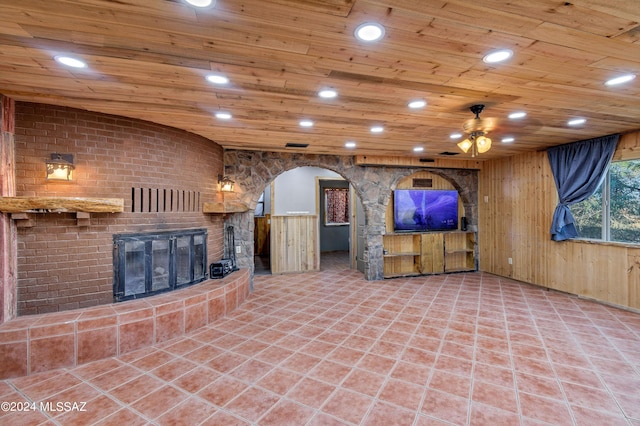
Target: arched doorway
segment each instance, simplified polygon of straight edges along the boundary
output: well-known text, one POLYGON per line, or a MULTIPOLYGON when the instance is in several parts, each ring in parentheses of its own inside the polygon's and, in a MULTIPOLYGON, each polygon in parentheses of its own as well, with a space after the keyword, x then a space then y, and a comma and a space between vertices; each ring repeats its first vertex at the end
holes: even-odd
POLYGON ((357 266, 358 241, 355 232, 356 211, 354 206, 362 204, 354 202, 357 198, 351 186, 341 175, 326 168, 302 166, 281 173, 269 184, 257 203, 254 218, 254 245, 255 249, 254 270, 256 274, 272 273, 277 274, 313 271, 328 269, 348 269, 357 266))

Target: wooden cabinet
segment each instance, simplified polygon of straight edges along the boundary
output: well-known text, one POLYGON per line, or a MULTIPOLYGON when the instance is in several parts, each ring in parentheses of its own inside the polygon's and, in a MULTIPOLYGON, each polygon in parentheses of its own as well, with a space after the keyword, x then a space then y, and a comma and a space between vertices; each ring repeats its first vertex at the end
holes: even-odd
POLYGON ((434 274, 475 270, 475 232, 444 232, 442 233, 408 233, 388 234, 383 236, 384 262, 384 277, 386 278, 427 274, 434 274))

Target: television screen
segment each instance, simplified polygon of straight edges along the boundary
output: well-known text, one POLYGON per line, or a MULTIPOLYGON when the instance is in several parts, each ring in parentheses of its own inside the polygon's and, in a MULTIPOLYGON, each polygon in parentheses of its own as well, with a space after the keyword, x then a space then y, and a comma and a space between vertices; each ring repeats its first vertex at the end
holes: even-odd
POLYGON ((442 230, 458 230, 458 193, 454 190, 430 190, 400 189, 394 191, 394 231, 412 231, 416 232, 442 230))

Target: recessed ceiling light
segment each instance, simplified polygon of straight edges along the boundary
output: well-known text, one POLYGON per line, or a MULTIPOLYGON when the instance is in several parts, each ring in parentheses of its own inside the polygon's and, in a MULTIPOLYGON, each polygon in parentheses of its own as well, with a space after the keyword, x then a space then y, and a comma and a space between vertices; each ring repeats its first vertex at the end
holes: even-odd
POLYGON ((373 133, 382 133, 384 130, 385 129, 381 126, 374 126, 370 128, 370 131, 373 133))
POLYGON ((504 137, 501 141, 501 142, 506 143, 510 143, 515 141, 515 138, 513 137, 504 137))
POLYGON ((628 74, 626 75, 625 75, 610 79, 610 80, 606 81, 605 85, 610 86, 612 86, 622 84, 631 81, 635 79, 636 75, 632 74, 628 74))
POLYGON ((463 135, 460 133, 452 133, 450 136, 451 139, 457 139, 462 137, 463 135))
POLYGON ((231 117, 233 116, 229 113, 220 111, 222 112, 219 112, 215 113, 215 117, 219 119, 226 120, 233 118, 231 117))
POLYGON ((424 150, 424 148, 422 147, 414 147, 413 150, 415 152, 423 152, 424 150))
POLYGON ((517 119, 524 118, 527 114, 528 113, 521 111, 517 111, 519 112, 514 112, 508 115, 508 118, 511 119, 517 119))
POLYGON ((513 56, 513 51, 509 49, 504 49, 500 50, 497 50, 490 53, 483 57, 483 61, 486 63, 496 63, 504 61, 508 59, 513 56))
POLYGON ((355 37, 359 40, 367 42, 371 42, 380 40, 385 34, 385 30, 383 26, 377 23, 368 22, 370 23, 364 23, 358 26, 354 32, 355 37))
POLYGON ((414 109, 422 108, 426 106, 426 104, 427 104, 425 100, 415 100, 410 102, 409 101, 408 107, 414 109))
POLYGON ((216 2, 215 0, 186 0, 186 2, 193 6, 198 7, 204 8, 205 7, 214 6, 216 2))
POLYGON ((303 127, 312 127, 314 124, 314 122, 310 120, 301 120, 299 123, 300 126, 303 127))
POLYGON ((337 93, 335 90, 331 89, 324 89, 319 92, 318 91, 318 96, 326 99, 333 98, 337 97, 337 93))
POLYGON ((356 147, 356 143, 352 141, 349 141, 345 143, 345 147, 348 148, 354 148, 356 147))
POLYGON ((230 81, 229 80, 226 76, 219 74, 212 74, 206 76, 206 80, 212 83, 217 84, 226 84, 230 81))
POLYGON ((75 68, 82 68, 86 67, 86 63, 83 61, 76 58, 71 57, 67 56, 56 56, 54 59, 59 63, 64 65, 67 66, 75 68))
POLYGON ((582 118, 576 118, 568 121, 567 124, 570 126, 577 126, 585 123, 586 121, 586 119, 582 118))

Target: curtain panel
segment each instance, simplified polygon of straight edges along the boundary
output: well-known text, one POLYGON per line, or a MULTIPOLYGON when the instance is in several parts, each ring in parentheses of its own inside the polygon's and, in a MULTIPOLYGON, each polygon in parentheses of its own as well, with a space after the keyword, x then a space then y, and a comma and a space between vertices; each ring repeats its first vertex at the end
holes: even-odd
POLYGON ((555 241, 561 241, 578 236, 573 215, 570 210, 569 206, 582 201, 591 196, 601 185, 616 148, 620 135, 618 134, 576 142, 547 149, 548 157, 559 196, 559 202, 554 213, 551 228, 551 239, 555 241))

